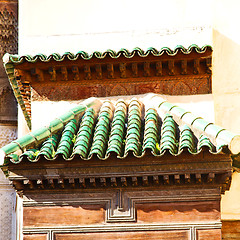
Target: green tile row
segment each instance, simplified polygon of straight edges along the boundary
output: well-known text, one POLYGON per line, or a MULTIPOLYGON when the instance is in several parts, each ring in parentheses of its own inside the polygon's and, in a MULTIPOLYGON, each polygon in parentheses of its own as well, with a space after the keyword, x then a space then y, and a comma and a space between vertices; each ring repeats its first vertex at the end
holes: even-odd
POLYGON ((35 149, 29 149, 23 153, 20 157, 10 154, 7 158, 16 164, 25 158, 31 161, 36 161, 43 157, 49 160, 53 160, 60 157, 69 160, 78 157, 85 160, 89 160, 94 156, 102 160, 106 159, 112 154, 119 158, 125 158, 131 153, 137 157, 143 157, 147 151, 151 152, 154 156, 161 156, 168 152, 173 155, 178 155, 186 150, 191 154, 198 154, 203 148, 216 153, 216 147, 211 142, 209 138, 204 135, 204 131, 199 140, 194 134, 193 130, 186 124, 179 126, 174 119, 171 113, 167 113, 161 118, 157 110, 153 108, 143 109, 146 107, 138 100, 134 98, 128 103, 122 100, 117 101, 115 106, 109 101, 105 101, 97 114, 92 108, 87 108, 82 117, 78 118, 71 118, 69 114, 66 114, 61 118, 67 120, 67 124, 59 128, 58 134, 50 134, 48 139, 35 149))
POLYGON ((95 58, 102 59, 108 56, 112 58, 119 58, 121 55, 127 58, 131 58, 136 55, 143 57, 150 55, 156 56, 160 56, 164 54, 164 53, 170 56, 173 56, 180 52, 184 54, 188 54, 195 50, 198 53, 204 53, 208 49, 212 50, 212 47, 208 45, 201 47, 195 44, 193 44, 186 48, 181 45, 176 46, 173 50, 167 47, 164 47, 159 50, 153 47, 149 48, 145 51, 140 48, 136 47, 131 51, 123 48, 117 52, 113 50, 108 50, 104 52, 100 52, 96 51, 91 54, 89 54, 83 51, 80 51, 75 54, 70 52, 66 52, 62 55, 58 54, 59 53, 54 53, 48 56, 42 54, 38 54, 33 56, 29 55, 17 56, 19 55, 9 55, 4 57, 5 59, 7 58, 9 62, 16 64, 20 64, 24 62, 28 62, 33 63, 38 62, 36 61, 48 62, 52 60, 59 62, 65 59, 71 60, 73 61, 79 59, 90 60, 88 59, 95 58))

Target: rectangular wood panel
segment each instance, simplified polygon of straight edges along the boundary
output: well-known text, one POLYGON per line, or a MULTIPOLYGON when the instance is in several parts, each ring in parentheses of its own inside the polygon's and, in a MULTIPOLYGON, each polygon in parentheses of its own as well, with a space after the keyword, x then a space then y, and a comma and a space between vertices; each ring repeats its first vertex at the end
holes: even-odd
POLYGON ((94 239, 103 240, 116 240, 114 239, 123 240, 142 240, 146 239, 151 240, 166 240, 164 239, 171 240, 176 240, 174 239, 183 240, 188 240, 189 238, 189 232, 185 231, 141 231, 139 232, 117 232, 95 233, 86 233, 60 234, 56 234, 55 236, 55 240, 90 240, 94 239))
POLYGON ((137 219, 138 223, 145 222, 151 223, 154 222, 162 223, 175 222, 186 222, 190 223, 197 222, 201 222, 220 221, 220 206, 219 201, 206 201, 204 202, 189 202, 169 203, 165 203, 143 204, 136 204, 137 214, 137 219))
POLYGON ((47 234, 31 234, 29 235, 24 235, 23 240, 47 240, 47 234))
POLYGON ((221 229, 200 229, 202 230, 197 230, 197 240, 204 240, 208 239, 213 240, 221 240, 221 229))
POLYGON ((23 214, 23 227, 30 227, 63 226, 67 226, 82 225, 91 224, 104 223, 105 213, 104 207, 96 204, 94 205, 69 206, 39 207, 24 207, 23 214))
POLYGON ((238 220, 234 221, 222 221, 222 239, 225 240, 236 240, 240 239, 240 221, 238 220))

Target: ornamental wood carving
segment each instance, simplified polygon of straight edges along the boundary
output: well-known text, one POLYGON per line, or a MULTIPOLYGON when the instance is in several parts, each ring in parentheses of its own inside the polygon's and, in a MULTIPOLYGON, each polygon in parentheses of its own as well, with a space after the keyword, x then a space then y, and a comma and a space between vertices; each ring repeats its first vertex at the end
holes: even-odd
POLYGON ((17 53, 18 47, 18 29, 17 10, 18 8, 17 1, 0 1, 0 26, 1 24, 0 33, 0 56, 2 57, 4 53, 8 52, 9 53, 17 53))
MULTIPOLYGON (((43 62, 39 61, 33 64, 25 62, 15 66, 15 75, 19 85, 26 106, 30 107, 30 98, 29 89, 32 88, 32 101, 44 101, 49 100, 54 101, 67 100, 78 100, 93 97, 104 97, 113 96, 142 94, 151 92, 160 94, 179 95, 206 94, 211 92, 211 52, 207 52, 199 56, 196 52, 185 55, 167 56, 165 55, 157 57, 151 55, 144 57, 135 56, 131 58, 120 57, 115 59, 110 58, 86 60, 82 59, 78 59, 73 61, 65 60, 58 62, 53 61, 47 62, 43 62)), ((31 110, 27 110, 29 115, 31 110)))

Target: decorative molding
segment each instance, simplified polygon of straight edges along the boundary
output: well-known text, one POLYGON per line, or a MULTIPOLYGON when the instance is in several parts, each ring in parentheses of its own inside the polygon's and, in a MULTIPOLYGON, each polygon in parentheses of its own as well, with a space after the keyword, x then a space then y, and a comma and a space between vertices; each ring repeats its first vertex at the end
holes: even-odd
POLYGON ((135 203, 160 203, 181 202, 204 201, 220 201, 221 198, 219 189, 210 188, 208 189, 181 189, 161 190, 131 189, 117 188, 119 189, 110 189, 107 191, 98 191, 96 192, 90 191, 70 193, 67 194, 54 192, 50 193, 42 193, 42 195, 31 193, 30 192, 25 194, 23 204, 24 207, 37 206, 62 206, 76 204, 106 204, 106 222, 110 223, 121 222, 136 222, 136 214, 135 203))
POLYGON ((149 81, 145 81, 141 79, 136 78, 134 82, 130 81, 124 82, 124 78, 123 78, 109 82, 105 82, 104 84, 99 84, 93 79, 86 82, 86 80, 82 80, 77 82, 64 81, 49 82, 42 85, 38 83, 37 85, 33 84, 32 87, 32 101, 44 101, 49 100, 53 101, 68 100, 77 100, 92 97, 90 96, 99 97, 104 97, 121 95, 125 95, 144 94, 150 92, 160 94, 176 95, 191 94, 202 94, 211 93, 211 77, 208 75, 201 76, 195 75, 192 78, 187 75, 181 75, 181 78, 176 76, 170 76, 167 78, 158 79, 154 77, 149 78, 149 81))
MULTIPOLYGON (((45 63, 46 66, 35 64, 37 69, 42 72, 42 81, 45 83, 53 80, 52 75, 54 72, 54 79, 60 83, 66 73, 60 70, 65 67, 71 79, 83 81, 86 80, 85 83, 91 83, 87 80, 94 80, 96 83, 107 84, 111 78, 114 81, 123 81, 123 79, 129 79, 123 82, 129 82, 127 81, 135 82, 134 78, 138 78, 140 81, 149 82, 149 77, 154 77, 158 80, 160 80, 164 77, 168 79, 171 76, 175 75, 181 78, 182 75, 187 75, 193 77, 196 75, 202 76, 203 75, 211 75, 210 68, 211 70, 211 57, 203 58, 189 59, 185 58, 179 59, 157 59, 153 61, 152 59, 147 59, 140 61, 139 60, 135 62, 126 60, 124 61, 116 60, 109 62, 100 61, 95 63, 84 62, 70 65, 67 65, 63 63, 59 63, 56 65, 49 65, 45 63), (99 80, 104 80, 100 82, 99 80)), ((21 77, 22 81, 32 84, 39 82, 38 76, 33 74, 31 78, 30 75, 22 75, 21 77)), ((32 67, 29 68, 16 65, 15 68, 15 76, 19 78, 18 71, 24 70, 25 73, 30 72, 32 67)))
MULTIPOLYGON (((56 61, 56 55, 52 56, 51 61, 46 61, 47 57, 43 55, 37 55, 34 61, 29 55, 28 58, 23 57, 10 56, 11 62, 6 63, 5 67, 14 91, 16 97, 21 106, 29 126, 30 126, 31 112, 30 97, 25 93, 24 88, 19 92, 21 84, 17 80, 33 88, 32 101, 40 100, 63 101, 85 99, 91 97, 104 97, 120 95, 132 95, 143 94, 151 92, 160 94, 177 95, 207 94, 212 92, 211 79, 211 49, 206 48, 204 53, 190 51, 186 54, 156 54, 156 51, 151 50, 152 54, 138 55, 133 54, 129 59, 123 50, 120 55, 124 53, 124 57, 113 57, 108 58, 106 53, 103 58, 99 58, 99 54, 89 61, 85 58, 83 53, 76 58, 72 59, 73 55, 65 54, 61 61, 56 61), (116 84, 118 86, 115 90, 116 84)), ((113 52, 109 53, 112 57, 113 52)))
POLYGON ((203 152, 201 154, 195 155, 194 162, 192 160, 192 155, 183 155, 179 158, 172 157, 171 159, 167 156, 162 158, 144 157, 138 160, 138 166, 131 159, 118 161, 93 161, 91 165, 86 161, 72 160, 70 165, 68 161, 59 163, 56 159, 54 167, 47 161, 44 165, 44 158, 34 164, 30 162, 18 165, 13 164, 9 164, 6 168, 7 173, 15 188, 19 191, 43 190, 54 189, 105 189, 111 187, 117 188, 122 187, 126 188, 137 187, 159 187, 186 185, 190 186, 221 187, 223 192, 228 189, 231 181, 232 166, 230 157, 223 155, 214 155, 203 152))
POLYGON ((106 232, 104 233, 111 232, 126 232, 149 231, 153 231, 180 230, 184 230, 188 231, 189 235, 189 240, 197 240, 197 230, 208 229, 221 229, 222 225, 221 222, 214 222, 210 223, 201 223, 187 224, 189 223, 183 224, 179 223, 159 224, 123 224, 119 225, 115 224, 110 226, 108 225, 101 225, 79 226, 74 227, 70 226, 59 227, 49 228, 23 228, 23 235, 34 234, 46 234, 48 240, 54 240, 56 234, 65 233, 95 233, 106 232))
POLYGON ((1 27, 0 32, 0 56, 3 56, 6 52, 11 53, 17 53, 18 49, 18 23, 17 18, 15 15, 17 12, 17 2, 14 10, 13 8, 6 6, 10 3, 4 3, 6 4, 0 7, 3 7, 0 13, 0 23, 1 27))

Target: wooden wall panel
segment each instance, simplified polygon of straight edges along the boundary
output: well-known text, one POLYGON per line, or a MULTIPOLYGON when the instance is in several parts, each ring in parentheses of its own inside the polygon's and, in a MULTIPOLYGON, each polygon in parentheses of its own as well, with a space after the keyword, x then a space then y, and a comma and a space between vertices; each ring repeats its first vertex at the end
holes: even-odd
POLYGON ((240 238, 240 221, 222 221, 222 239, 225 240, 239 240, 240 238))
POLYGON ((45 207, 24 207, 23 214, 23 223, 24 227, 32 227, 61 226, 68 226, 92 224, 103 223, 105 216, 105 211, 103 206, 99 205, 84 205, 80 206, 67 206, 45 207))
POLYGON ((206 202, 195 202, 165 203, 143 204, 136 204, 137 214, 137 219, 138 223, 145 222, 151 223, 156 222, 160 223, 177 222, 201 222, 220 221, 220 205, 218 201, 208 201, 206 202))
POLYGON ((24 235, 23 240, 47 240, 47 234, 32 234, 30 235, 24 235))
POLYGON ((208 239, 215 240, 220 240, 221 238, 221 229, 200 229, 202 230, 197 230, 197 240, 204 240, 208 239))
POLYGON ((185 231, 144 231, 140 232, 118 232, 98 233, 83 233, 63 234, 56 234, 55 236, 55 240, 90 240, 94 239, 103 240, 111 240, 115 239, 122 240, 122 239, 127 240, 141 240, 145 239, 152 240, 158 239, 159 240, 165 240, 163 239, 174 240, 176 239, 181 240, 185 240, 189 239, 189 232, 185 231))

